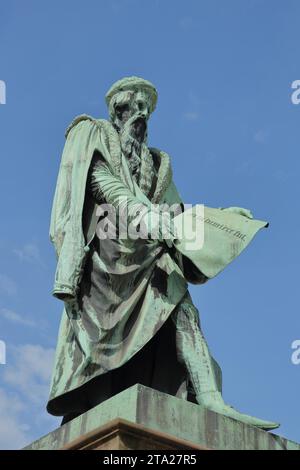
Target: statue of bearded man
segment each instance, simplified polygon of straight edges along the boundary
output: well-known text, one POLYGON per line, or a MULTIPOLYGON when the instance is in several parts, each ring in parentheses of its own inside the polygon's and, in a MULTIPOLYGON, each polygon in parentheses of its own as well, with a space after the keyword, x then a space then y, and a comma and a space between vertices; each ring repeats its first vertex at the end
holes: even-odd
MULTIPOLYGON (((264 429, 275 429, 277 424, 240 413, 224 403, 221 392, 221 371, 211 355, 200 327, 198 310, 194 305, 188 290, 188 282, 199 284, 206 282, 208 277, 203 270, 175 248, 176 233, 171 222, 177 211, 169 218, 161 207, 176 207, 182 210, 183 204, 173 180, 170 158, 164 151, 147 147, 147 122, 157 103, 157 91, 149 81, 136 77, 129 77, 116 82, 107 93, 106 100, 109 109, 110 121, 83 115, 76 118, 67 129, 66 137, 52 210, 50 235, 58 258, 53 294, 64 302, 49 401, 47 408, 52 415, 63 416, 64 423, 136 383, 200 404, 214 411, 264 429), (98 228, 111 208, 120 216, 118 224, 109 224, 116 229, 115 236, 99 236, 98 228), (120 237, 120 223, 136 221, 135 228, 143 227, 144 237, 120 237)), ((244 209, 232 208, 245 217, 251 217, 250 213, 244 209)))

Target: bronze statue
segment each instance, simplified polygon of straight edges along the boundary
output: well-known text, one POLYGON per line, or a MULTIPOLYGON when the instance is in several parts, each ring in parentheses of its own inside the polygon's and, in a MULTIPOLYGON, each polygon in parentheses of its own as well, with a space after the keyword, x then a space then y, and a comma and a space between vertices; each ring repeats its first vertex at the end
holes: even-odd
POLYGON ((203 217, 207 230, 211 230, 209 250, 204 242, 204 251, 199 249, 195 258, 184 251, 185 243, 178 242, 176 228, 173 222, 192 213, 176 213, 167 218, 168 212, 159 208, 163 205, 185 209, 173 180, 170 158, 164 151, 147 147, 147 123, 156 106, 157 92, 152 83, 137 77, 129 77, 116 82, 107 93, 106 100, 109 109, 110 121, 84 115, 77 117, 67 129, 66 140, 59 173, 51 218, 51 239, 55 246, 58 260, 53 294, 65 303, 60 329, 48 409, 51 414, 62 416, 66 422, 135 383, 140 383, 169 394, 198 403, 214 411, 263 429, 275 429, 279 424, 262 420, 240 413, 224 403, 221 393, 221 371, 210 353, 199 323, 199 314, 188 291, 188 282, 199 284, 206 282, 239 254, 246 239, 241 230, 229 226, 233 222, 247 229, 255 226, 253 233, 266 224, 254 221, 250 212, 242 208, 213 209, 203 217), (105 218, 105 210, 100 210, 102 206, 113 209, 127 223, 135 222, 138 213, 138 222, 133 224, 134 228, 143 227, 144 238, 119 237, 121 227, 106 221, 108 228, 116 229, 115 236, 99 236, 98 229, 105 218), (229 236, 234 237, 241 248, 232 249, 222 245, 222 253, 216 254, 220 244, 214 250, 214 236, 228 239, 229 247, 235 247, 229 236), (151 236, 154 228, 157 236, 151 236))

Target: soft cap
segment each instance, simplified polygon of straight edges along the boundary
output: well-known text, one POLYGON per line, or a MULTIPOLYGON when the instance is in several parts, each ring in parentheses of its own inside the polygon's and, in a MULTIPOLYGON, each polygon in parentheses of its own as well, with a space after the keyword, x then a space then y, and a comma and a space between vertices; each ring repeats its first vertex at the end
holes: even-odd
POLYGON ((137 91, 142 90, 149 94, 151 106, 151 113, 153 112, 156 106, 158 95, 156 89, 152 83, 139 77, 131 76, 133 77, 126 77, 114 83, 111 87, 107 93, 105 97, 107 106, 109 107, 112 97, 117 93, 124 91, 130 90, 137 91))

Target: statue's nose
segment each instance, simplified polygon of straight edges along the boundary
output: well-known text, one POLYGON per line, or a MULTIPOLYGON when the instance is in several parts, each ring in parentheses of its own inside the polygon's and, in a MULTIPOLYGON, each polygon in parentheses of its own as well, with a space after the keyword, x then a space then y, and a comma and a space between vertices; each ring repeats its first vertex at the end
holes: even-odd
POLYGON ((144 119, 147 119, 148 115, 148 114, 147 110, 144 110, 139 112, 139 116, 144 119))

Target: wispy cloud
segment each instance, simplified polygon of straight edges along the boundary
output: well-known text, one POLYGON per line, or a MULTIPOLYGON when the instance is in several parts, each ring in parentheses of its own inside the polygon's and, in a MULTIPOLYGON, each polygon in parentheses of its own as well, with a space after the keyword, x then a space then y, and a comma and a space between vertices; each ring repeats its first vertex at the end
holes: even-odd
POLYGON ((1 317, 8 321, 16 324, 20 324, 31 327, 36 327, 37 323, 33 320, 25 316, 19 314, 12 310, 5 308, 1 308, 0 311, 0 317, 1 317))
POLYGON ((6 365, 4 372, 4 382, 15 387, 24 395, 26 399, 36 404, 43 402, 46 403, 49 389, 49 385, 54 355, 54 349, 51 348, 47 349, 40 345, 33 345, 30 344, 17 347, 13 350, 13 356, 14 358, 13 365, 6 365))
POLYGON ((19 449, 26 445, 31 439, 29 432, 29 426, 25 424, 24 419, 22 419, 22 413, 25 409, 25 405, 21 398, 13 394, 8 392, 2 387, 0 389, 0 449, 19 449))
POLYGON ((187 120, 191 121, 195 121, 198 120, 199 116, 198 112, 194 112, 190 111, 191 112, 185 112, 183 115, 183 117, 187 120))
POLYGON ((191 90, 188 94, 187 99, 187 108, 185 112, 183 112, 182 116, 185 120, 192 121, 197 121, 199 118, 199 99, 197 95, 192 91, 191 90))
POLYGON ((58 425, 58 420, 46 414, 45 410, 45 406, 48 396, 50 378, 54 354, 54 349, 49 348, 45 348, 41 345, 25 344, 11 349, 10 354, 10 362, 3 369, 3 380, 0 389, 0 449, 19 449, 30 443, 33 439, 37 438, 40 434, 45 432, 45 422, 49 431, 58 425))
POLYGON ((273 177, 279 182, 282 183, 286 183, 289 179, 291 175, 291 173, 286 171, 287 170, 278 170, 273 173, 273 177))
POLYGON ((255 142, 261 144, 266 143, 266 142, 268 139, 268 135, 269 135, 267 131, 261 129, 255 132, 253 138, 255 142))
POLYGON ((40 266, 44 266, 38 245, 35 243, 28 243, 19 248, 14 248, 13 253, 18 257, 21 262, 27 262, 40 265, 40 266))
POLYGON ((0 274, 0 291, 10 296, 12 296, 16 294, 17 290, 17 286, 15 282, 10 278, 7 276, 3 274, 0 274))
POLYGON ((185 31, 189 30, 193 27, 194 23, 194 21, 192 17, 190 16, 185 16, 181 18, 180 17, 179 24, 179 28, 185 31))
POLYGON ((121 13, 128 8, 133 7, 133 4, 135 0, 110 0, 110 2, 108 4, 109 6, 115 14, 119 14, 121 13))

